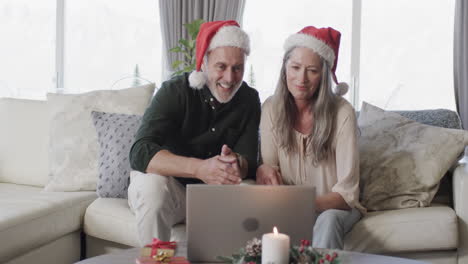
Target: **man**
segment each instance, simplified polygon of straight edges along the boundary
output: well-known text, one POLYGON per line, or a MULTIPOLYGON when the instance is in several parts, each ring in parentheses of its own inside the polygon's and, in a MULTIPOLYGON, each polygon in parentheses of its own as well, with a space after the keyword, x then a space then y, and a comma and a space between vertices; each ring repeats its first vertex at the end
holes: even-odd
POLYGON ((133 169, 128 194, 130 208, 136 215, 141 246, 149 242, 154 237, 166 241, 170 239, 170 230, 173 225, 185 220, 185 185, 193 183, 220 184, 239 184, 244 177, 254 177, 257 165, 258 133, 260 114, 260 103, 257 91, 242 82, 246 57, 249 53, 249 39, 246 33, 241 30, 237 22, 230 20, 203 23, 197 36, 196 53, 196 72, 175 77, 163 83, 143 117, 142 123, 130 152, 131 165, 133 169))

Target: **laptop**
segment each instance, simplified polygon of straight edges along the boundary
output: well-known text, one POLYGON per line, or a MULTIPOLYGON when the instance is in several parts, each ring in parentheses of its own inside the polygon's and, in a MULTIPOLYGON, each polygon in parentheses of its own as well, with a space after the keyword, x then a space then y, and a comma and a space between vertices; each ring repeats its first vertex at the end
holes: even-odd
POLYGON ((186 221, 187 243, 187 256, 190 262, 220 262, 216 256, 229 256, 238 252, 240 248, 245 247, 247 242, 255 237, 261 240, 263 234, 273 232, 273 227, 277 227, 279 232, 289 235, 291 244, 299 245, 301 239, 311 239, 315 218, 315 187, 305 186, 276 186, 254 185, 218 185, 192 184, 187 186, 187 217, 186 221))

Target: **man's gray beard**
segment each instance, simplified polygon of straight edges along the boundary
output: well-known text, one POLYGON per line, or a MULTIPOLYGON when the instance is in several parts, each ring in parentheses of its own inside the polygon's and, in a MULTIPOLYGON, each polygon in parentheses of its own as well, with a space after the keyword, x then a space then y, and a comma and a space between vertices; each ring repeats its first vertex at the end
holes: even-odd
POLYGON ((234 89, 230 96, 225 100, 221 100, 217 92, 216 86, 213 90, 209 85, 208 87, 210 90, 212 94, 217 100, 218 102, 222 103, 226 103, 230 101, 235 95, 240 88, 242 84, 243 81, 241 80, 234 89))

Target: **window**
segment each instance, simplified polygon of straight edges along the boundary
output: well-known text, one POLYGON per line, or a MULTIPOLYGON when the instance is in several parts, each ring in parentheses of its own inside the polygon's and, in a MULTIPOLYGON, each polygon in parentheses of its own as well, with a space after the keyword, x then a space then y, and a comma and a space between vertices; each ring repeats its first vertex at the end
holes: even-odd
POLYGON ((65 12, 64 91, 68 93, 79 93, 99 89, 117 89, 130 87, 134 82, 143 84, 148 83, 146 80, 153 82, 160 80, 161 68, 161 43, 158 6, 157 1, 149 0, 128 1, 124 0, 67 0, 65 6, 65 12), (133 78, 136 71, 140 78, 133 78))
POLYGON ((268 97, 273 94, 278 80, 282 59, 284 53, 283 46, 284 42, 288 36, 299 31, 306 26, 313 25, 317 27, 321 27, 330 26, 338 30, 342 33, 341 44, 337 70, 337 76, 339 81, 344 81, 349 83, 350 76, 351 30, 352 1, 346 0, 313 1, 307 0, 296 0, 293 5, 287 1, 255 0, 257 1, 247 1, 243 21, 243 27, 250 37, 251 43, 251 54, 248 58, 244 79, 259 91, 260 97, 262 102, 268 97))
MULTIPOLYGON (((407 109, 444 108, 455 109, 453 82, 453 25, 455 0, 393 0, 336 0, 322 1, 296 0, 293 5, 287 1, 254 0, 246 2, 243 26, 250 36, 252 52, 248 59, 244 79, 258 90, 262 101, 274 93, 283 54, 282 46, 287 37, 308 25, 314 25, 318 27, 330 26, 340 31, 342 35, 337 74, 339 80, 349 83, 352 90, 346 97, 358 108, 363 100, 387 109, 407 109)), ((4 36, 0 52, 0 96, 40 99, 45 98, 46 92, 62 91, 68 93, 76 93, 99 89, 118 89, 149 81, 159 83, 161 79, 161 58, 162 44, 157 1, 149 0, 128 1, 124 0, 46 0, 38 2, 23 0, 3 0, 0 6, 0 29, 4 36)))
POLYGON ((415 0, 411 1, 399 0, 388 1, 384 0, 363 0, 362 9, 360 78, 359 93, 360 101, 366 101, 386 109, 394 109, 411 110, 433 108, 445 108, 455 110, 455 100, 453 84, 453 63, 454 1, 426 0, 415 0))
POLYGON ((251 38, 252 52, 249 56, 244 79, 258 90, 262 101, 274 93, 281 64, 281 58, 284 52, 282 48, 285 39, 290 35, 309 25, 320 27, 331 26, 342 33, 337 73, 338 80, 349 83, 351 90, 345 97, 359 108, 363 100, 386 109, 399 109, 404 110, 438 108, 455 109, 453 82, 453 40, 454 0, 443 1, 439 0, 416 0, 412 1, 398 0, 391 1, 383 0, 357 0, 309 1, 305 0, 295 1, 293 6, 289 1, 247 1, 244 15, 243 26, 251 38), (354 50, 354 60, 351 55, 354 50))
POLYGON ((2 38, 0 47, 0 97, 10 97, 25 98, 44 99, 47 92, 54 90, 55 64, 54 56, 55 54, 55 17, 56 5, 55 0, 34 1, 24 0, 3 0, 0 6, 0 32, 2 32, 2 38))
POLYGON ((123 0, 49 0, 39 1, 17 0, 3 0, 0 5, 0 32, 4 34, 0 51, 0 97, 11 97, 37 99, 44 99, 47 92, 79 93, 99 89, 119 89, 150 82, 161 82, 161 57, 162 45, 160 33, 158 3, 152 0, 127 1, 123 0))

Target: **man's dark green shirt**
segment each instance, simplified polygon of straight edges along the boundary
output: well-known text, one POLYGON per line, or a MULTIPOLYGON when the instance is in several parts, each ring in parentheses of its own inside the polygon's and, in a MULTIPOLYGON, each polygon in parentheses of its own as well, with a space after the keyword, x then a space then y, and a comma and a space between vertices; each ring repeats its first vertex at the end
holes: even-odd
MULTIPOLYGON (((222 145, 226 144, 235 152, 241 155, 248 161, 248 177, 254 179, 257 166, 258 142, 258 133, 261 107, 258 92, 244 82, 235 95, 229 102, 223 104, 218 102, 211 93, 207 86, 199 90, 190 87, 188 81, 188 74, 183 74, 163 83, 144 114, 141 124, 130 152, 130 160, 132 169, 145 172, 150 161, 157 152, 164 149, 181 156, 205 159, 220 154, 222 145)), ((191 183, 201 183, 198 179, 184 178, 176 178, 184 185, 191 183)))

